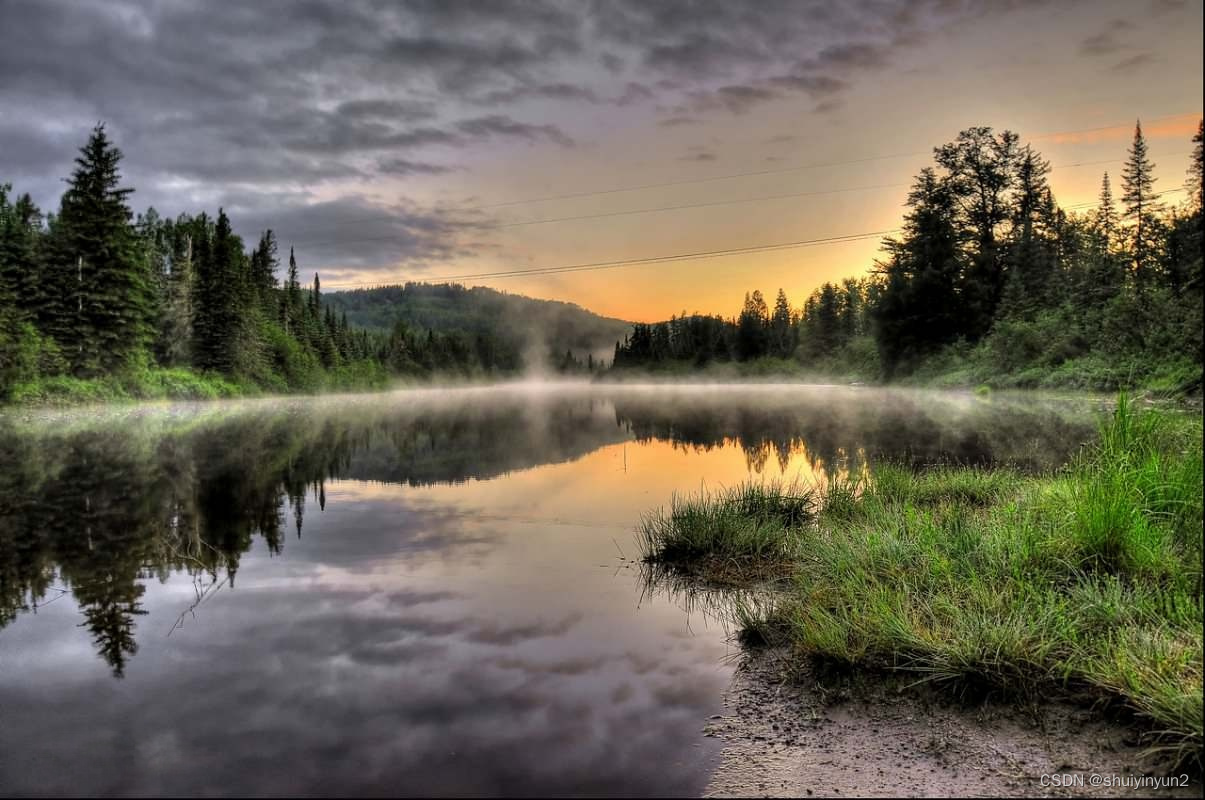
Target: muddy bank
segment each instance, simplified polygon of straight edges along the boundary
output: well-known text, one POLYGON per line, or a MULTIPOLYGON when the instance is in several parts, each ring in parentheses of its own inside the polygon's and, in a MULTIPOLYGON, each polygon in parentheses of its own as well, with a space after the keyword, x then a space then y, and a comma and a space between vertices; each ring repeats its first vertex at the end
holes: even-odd
POLYGON ((1144 759, 1132 728, 1084 708, 1058 702, 1028 706, 999 702, 956 702, 934 690, 909 684, 915 677, 866 675, 836 676, 804 672, 779 649, 752 650, 743 657, 725 699, 725 713, 709 721, 704 734, 721 739, 725 747, 704 796, 829 797, 915 796, 1185 797, 1202 795, 1198 777, 1189 785, 1169 788, 1089 785, 1094 774, 1111 778, 1180 780, 1144 759), (1083 774, 1084 786, 1053 786, 1042 775, 1083 774))

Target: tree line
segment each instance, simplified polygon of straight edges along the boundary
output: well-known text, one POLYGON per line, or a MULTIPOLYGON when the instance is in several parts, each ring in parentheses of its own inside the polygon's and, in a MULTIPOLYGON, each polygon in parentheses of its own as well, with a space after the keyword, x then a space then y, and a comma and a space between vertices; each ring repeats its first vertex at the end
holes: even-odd
POLYGON ((669 363, 789 359, 801 366, 887 379, 948 373, 984 379, 1001 376, 1017 385, 1036 385, 1048 379, 1103 388, 1152 377, 1160 368, 1182 381, 1199 386, 1202 345, 1202 133, 1199 125, 1187 177, 1188 201, 1174 207, 1156 189, 1153 164, 1139 122, 1122 171, 1120 203, 1115 199, 1109 174, 1103 176, 1097 207, 1081 212, 1060 208, 1048 183, 1049 162, 1014 133, 976 126, 934 150, 934 164, 920 171, 908 195, 902 234, 884 241, 884 253, 865 278, 824 284, 796 310, 780 288, 772 310, 759 291, 748 294, 736 318, 685 314, 657 324, 638 324, 615 349, 615 366, 648 368, 669 363))
POLYGON ((121 152, 98 124, 77 157, 57 214, 43 214, 28 194, 14 195, 10 184, 0 184, 0 400, 29 385, 118 375, 136 386, 155 381, 182 381, 199 372, 278 391, 379 384, 390 374, 428 374, 435 371, 486 372, 519 368, 518 353, 499 345, 489 335, 411 330, 403 321, 383 332, 355 328, 323 301, 319 274, 303 287, 295 254, 290 248, 284 281, 278 280, 279 244, 269 229, 249 251, 224 211, 164 219, 153 208, 135 217, 128 202, 133 190, 121 186, 121 152))

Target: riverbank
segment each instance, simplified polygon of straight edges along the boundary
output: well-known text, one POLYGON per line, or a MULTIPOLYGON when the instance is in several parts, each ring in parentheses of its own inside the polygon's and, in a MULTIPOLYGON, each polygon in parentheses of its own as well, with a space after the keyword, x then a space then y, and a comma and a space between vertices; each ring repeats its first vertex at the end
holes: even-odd
POLYGON ((1161 398, 1201 397, 1202 388, 1202 368, 1190 362, 1132 362, 1088 356, 1065 361, 1056 366, 1021 365, 1005 368, 951 348, 925 362, 915 372, 891 381, 883 381, 877 362, 856 363, 834 360, 807 367, 796 360, 766 357, 745 361, 715 361, 702 365, 686 360, 666 360, 636 367, 613 368, 601 374, 598 381, 619 383, 640 382, 730 382, 793 381, 815 383, 898 386, 941 389, 1070 391, 1100 393, 1114 393, 1120 390, 1142 392, 1161 398))
POLYGON ((0 405, 27 406, 64 406, 156 400, 187 401, 260 396, 270 394, 312 394, 328 392, 376 390, 387 388, 390 380, 384 369, 372 362, 356 362, 337 368, 307 373, 304 378, 290 381, 285 375, 271 375, 266 378, 237 377, 185 368, 136 367, 106 375, 86 378, 64 375, 42 376, 3 387, 0 405))
POLYGON ((644 519, 643 553, 654 569, 688 575, 701 583, 762 589, 733 612, 745 640, 785 647, 801 665, 904 675, 961 697, 1070 702, 1123 711, 1151 760, 1200 768, 1202 753, 1202 433, 1200 416, 1136 409, 1123 397, 1093 444, 1062 471, 1033 477, 1005 469, 941 468, 917 472, 887 465, 816 488, 758 485, 682 498, 644 519))
POLYGON ((707 722, 704 735, 724 745, 703 795, 707 797, 1085 797, 1200 796, 1200 781, 1182 772, 1165 768, 1153 771, 1125 719, 1107 716, 1065 701, 1019 703, 989 699, 970 703, 908 675, 825 670, 802 664, 785 646, 747 650, 724 697, 724 711, 707 722))

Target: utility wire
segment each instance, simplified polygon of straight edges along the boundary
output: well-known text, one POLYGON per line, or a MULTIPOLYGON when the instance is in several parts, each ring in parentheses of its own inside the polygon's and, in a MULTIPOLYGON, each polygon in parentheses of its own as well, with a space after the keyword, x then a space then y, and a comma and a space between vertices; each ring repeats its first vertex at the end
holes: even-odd
MULTIPOLYGON (((677 180, 530 198, 524 198, 470 206, 459 210, 468 211, 568 199, 686 185, 732 179, 849 165, 901 158, 928 156, 931 151, 872 156, 840 161, 814 163, 769 169, 741 172, 715 176, 677 180)), ((1057 136, 1116 129, 1128 126, 1129 122, 1075 130, 1051 132, 1028 137, 1035 140, 1051 138, 1057 136)), ((382 218, 378 217, 354 217, 331 221, 327 224, 333 225, 350 224, 382 218)), ((1149 123, 1186 116, 1193 111, 1148 118, 1149 123)), ((1063 165, 1063 167, 1084 166, 1095 163, 1111 163, 1115 160, 1063 165)))
MULTIPOLYGON (((473 230, 505 228, 572 221, 576 221, 650 213, 738 204, 742 203, 874 190, 907 186, 907 182, 825 190, 800 192, 676 205, 631 209, 582 215, 512 222, 472 225, 473 230)), ((317 247, 353 241, 357 242, 390 240, 399 238, 398 233, 376 237, 351 238, 296 242, 295 247, 317 247)))
MULTIPOLYGON (((502 278, 614 269, 635 266, 690 260, 695 260, 823 245, 865 240, 899 232, 899 228, 781 243, 663 255, 643 258, 583 263, 567 265, 443 276, 430 276, 429 281, 452 281, 491 278, 502 278)), ((332 288, 338 288, 388 285, 372 282, 355 283, 332 283, 326 285, 332 288)))
MULTIPOLYGON (((490 230, 573 221, 581 221, 649 213, 653 213, 747 203, 891 188, 897 188, 909 185, 908 183, 893 183, 858 187, 850 187, 827 190, 809 191, 685 204, 621 210, 609 212, 521 221, 477 224, 467 224, 474 230, 490 230)), ((393 233, 378 236, 358 237, 344 237, 296 242, 290 246, 299 247, 318 248, 352 243, 399 240, 408 238, 408 234, 393 233)), ((1050 171, 1126 161, 1125 157, 1071 163, 1052 166, 1050 171)), ((363 218, 363 221, 390 221, 392 217, 363 218)), ((1168 156, 1184 155, 1189 151, 1182 151, 1168 156)))
MULTIPOLYGON (((489 279, 570 273, 613 269, 690 260, 696 260, 775 251, 866 240, 900 232, 900 228, 882 230, 772 244, 673 254, 633 259, 593 262, 566 265, 439 276, 429 276, 429 281, 451 281, 489 279)), ((378 282, 357 282, 353 283, 328 283, 329 288, 353 288, 371 286, 392 285, 378 282)), ((1153 193, 1157 196, 1185 191, 1182 187, 1153 193)), ((1063 207, 1071 209, 1098 205, 1094 201, 1063 207)))

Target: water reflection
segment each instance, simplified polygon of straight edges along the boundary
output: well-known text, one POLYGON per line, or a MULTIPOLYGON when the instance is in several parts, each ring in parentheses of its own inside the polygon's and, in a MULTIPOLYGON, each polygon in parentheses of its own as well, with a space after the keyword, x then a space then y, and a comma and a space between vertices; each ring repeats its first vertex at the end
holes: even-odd
POLYGON ((1084 401, 1077 402, 1016 398, 989 401, 971 397, 924 392, 863 390, 850 387, 825 387, 811 390, 767 389, 757 392, 717 388, 707 391, 677 389, 666 392, 638 392, 614 399, 617 415, 639 441, 664 440, 685 448, 709 449, 735 443, 745 451, 751 472, 761 473, 772 457, 784 472, 793 460, 807 462, 812 472, 830 476, 847 471, 860 472, 873 461, 889 461, 919 468, 940 464, 987 465, 1005 463, 1029 471, 1051 468, 1064 462, 1084 438, 1090 417, 1084 401))
MULTIPOLYGON (((141 614, 142 579, 179 572, 235 582, 241 556, 258 535, 272 554, 280 553, 288 528, 301 535, 307 500, 325 509, 327 480, 345 478, 415 486, 486 479, 539 465, 570 460, 617 441, 668 442, 677 448, 707 451, 732 444, 742 449, 750 472, 761 474, 772 457, 783 474, 795 460, 822 475, 863 468, 868 461, 886 459, 912 464, 1009 462, 1031 469, 1060 464, 1085 436, 1085 415, 1026 404, 991 404, 899 392, 886 396, 846 389, 757 391, 639 390, 551 394, 502 391, 489 398, 466 392, 409 407, 383 402, 253 405, 245 410, 156 420, 125 420, 101 427, 0 427, 0 591, 0 626, 70 589, 100 652, 118 677, 136 648, 133 619, 141 614)), ((418 545, 444 551, 454 543, 430 531, 418 545)))
POLYGON ((615 566, 640 513, 678 491, 759 474, 816 478, 885 457, 911 462, 1008 460, 1032 469, 1059 462, 1087 433, 1086 417, 1072 409, 832 390, 764 389, 747 392, 578 388, 553 391, 506 389, 127 411, 112 415, 63 414, 46 421, 0 419, 0 753, 0 792, 19 794, 269 793, 344 794, 694 793, 702 789, 704 748, 692 748, 701 720, 716 709, 727 678, 725 635, 702 615, 685 621, 674 597, 639 597, 640 574, 615 566))

